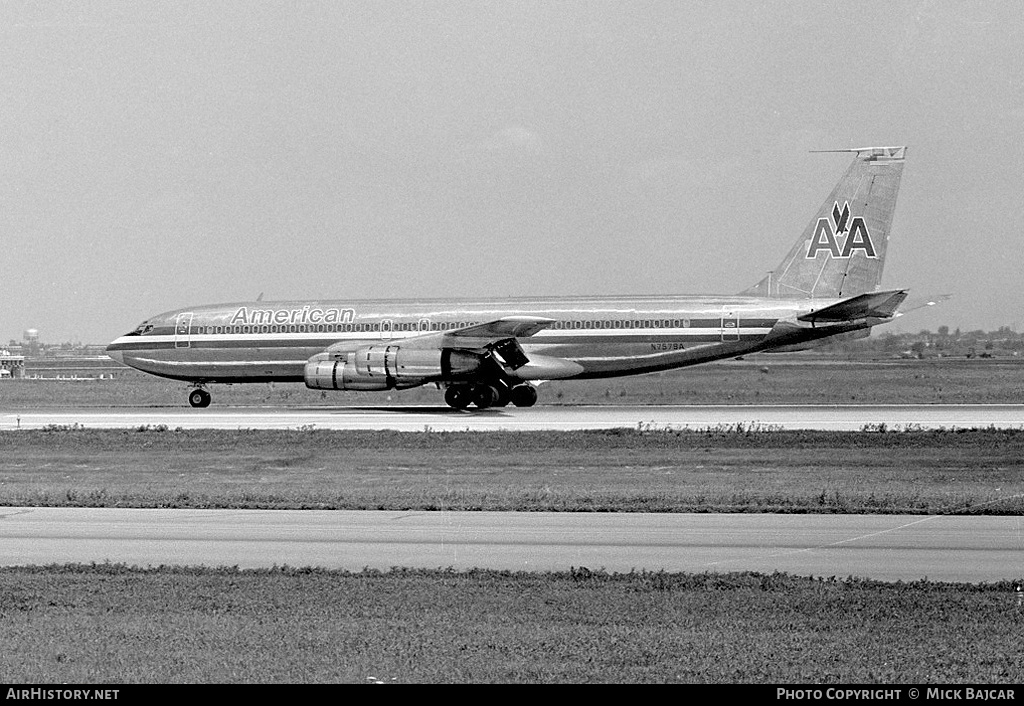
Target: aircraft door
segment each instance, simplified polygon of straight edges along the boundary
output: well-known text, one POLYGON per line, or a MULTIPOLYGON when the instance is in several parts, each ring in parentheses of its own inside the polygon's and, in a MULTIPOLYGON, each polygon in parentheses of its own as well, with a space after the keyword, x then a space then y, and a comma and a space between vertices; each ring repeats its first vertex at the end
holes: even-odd
POLYGON ((393 321, 389 319, 385 319, 381 321, 380 330, 380 338, 383 340, 391 340, 393 336, 393 321))
POLYGON ((725 310, 722 315, 721 322, 721 338, 722 342, 736 342, 740 340, 739 329, 739 316, 734 312, 729 310, 725 310))
POLYGON ((174 340, 175 348, 186 348, 190 347, 190 341, 191 325, 194 313, 190 312, 178 313, 176 318, 174 340))

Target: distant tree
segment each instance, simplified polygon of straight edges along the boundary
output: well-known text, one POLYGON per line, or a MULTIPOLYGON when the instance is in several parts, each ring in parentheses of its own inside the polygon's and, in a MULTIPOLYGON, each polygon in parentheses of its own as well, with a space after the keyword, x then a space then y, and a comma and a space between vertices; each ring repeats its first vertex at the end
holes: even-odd
POLYGON ((882 351, 889 352, 893 352, 899 350, 901 346, 901 339, 896 335, 886 331, 879 339, 880 347, 882 351))
POLYGON ((947 338, 949 335, 949 327, 945 325, 938 327, 938 335, 943 338, 947 338))

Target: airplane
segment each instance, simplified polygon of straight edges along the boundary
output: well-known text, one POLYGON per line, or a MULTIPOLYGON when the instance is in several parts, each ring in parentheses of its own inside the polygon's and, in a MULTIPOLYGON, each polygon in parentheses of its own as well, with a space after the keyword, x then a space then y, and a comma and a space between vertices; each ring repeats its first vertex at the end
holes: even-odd
POLYGON ((759 282, 736 295, 592 296, 487 299, 258 301, 198 306, 171 311, 149 318, 107 346, 109 357, 148 374, 190 382, 189 405, 202 408, 212 401, 206 386, 214 383, 295 382, 317 390, 380 391, 436 384, 450 408, 529 407, 537 402, 537 387, 542 381, 613 377, 657 372, 760 352, 782 352, 807 349, 839 336, 859 338, 898 315, 909 290, 879 288, 907 147, 900 146, 821 151, 853 153, 855 158, 780 264, 759 282))

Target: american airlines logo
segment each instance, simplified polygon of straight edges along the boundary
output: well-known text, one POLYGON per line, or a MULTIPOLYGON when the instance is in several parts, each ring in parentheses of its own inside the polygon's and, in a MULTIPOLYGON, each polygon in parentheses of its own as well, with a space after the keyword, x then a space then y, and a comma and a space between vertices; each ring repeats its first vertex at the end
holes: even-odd
POLYGON ((867 227, 862 216, 850 217, 849 203, 845 202, 841 210, 838 202, 834 202, 831 221, 827 218, 818 219, 806 256, 807 259, 814 259, 819 251, 826 251, 834 258, 849 258, 854 251, 861 250, 867 258, 877 258, 876 252, 867 227), (839 240, 844 234, 845 238, 840 247, 839 240))
POLYGON ((251 324, 316 324, 351 323, 356 315, 354 309, 322 308, 313 307, 306 305, 301 308, 285 309, 250 309, 246 307, 240 307, 232 317, 229 323, 233 325, 240 324, 246 325, 251 324))

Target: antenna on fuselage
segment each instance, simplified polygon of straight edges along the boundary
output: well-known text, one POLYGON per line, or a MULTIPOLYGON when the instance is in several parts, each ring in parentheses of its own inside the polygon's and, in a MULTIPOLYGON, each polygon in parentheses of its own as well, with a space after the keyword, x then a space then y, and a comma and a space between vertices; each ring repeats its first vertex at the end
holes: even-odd
POLYGON ((256 297, 256 301, 262 301, 264 294, 264 292, 260 292, 257 298, 256 297))

